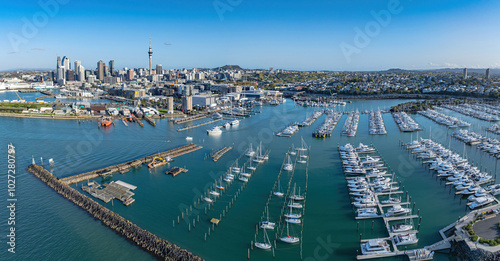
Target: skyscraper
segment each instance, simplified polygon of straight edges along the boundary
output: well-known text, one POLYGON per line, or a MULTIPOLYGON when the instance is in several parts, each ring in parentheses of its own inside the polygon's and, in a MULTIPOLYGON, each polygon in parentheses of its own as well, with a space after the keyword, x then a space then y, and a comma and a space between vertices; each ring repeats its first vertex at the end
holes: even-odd
POLYGON ((157 64, 156 67, 156 74, 163 74, 162 65, 161 64, 157 64))
POLYGON ((63 57, 61 66, 62 65, 66 71, 71 69, 70 64, 70 58, 65 56, 66 57, 63 57))
POLYGON ((99 81, 103 81, 104 79, 105 72, 104 71, 104 67, 105 65, 103 61, 102 60, 97 63, 97 78, 99 81))
POLYGON ((148 50, 149 58, 149 73, 151 76, 152 72, 152 54, 153 54, 151 46, 151 39, 150 37, 149 52, 148 50))
POLYGON ((80 81, 81 81, 80 69, 81 65, 81 61, 76 60, 74 63, 75 79, 75 80, 80 81))
POLYGON ((487 69, 486 70, 486 79, 490 79, 490 68, 489 68, 487 69))
POLYGON ((464 68, 463 73, 463 78, 466 79, 467 79, 468 75, 467 77, 467 68, 464 68))
POLYGON ((114 67, 115 68, 114 64, 114 60, 110 60, 109 63, 109 71, 111 76, 114 76, 114 69, 115 71, 114 67))

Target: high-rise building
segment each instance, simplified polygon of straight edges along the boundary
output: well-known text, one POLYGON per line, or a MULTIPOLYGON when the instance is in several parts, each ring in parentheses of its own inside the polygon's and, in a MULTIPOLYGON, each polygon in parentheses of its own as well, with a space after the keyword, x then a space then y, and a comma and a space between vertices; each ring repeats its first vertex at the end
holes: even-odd
POLYGON ((168 97, 167 99, 168 113, 173 113, 174 111, 174 104, 173 97, 168 97))
POLYGON ((97 80, 102 81, 104 80, 105 74, 104 67, 105 65, 103 61, 102 60, 97 63, 97 70, 96 74, 97 74, 96 76, 97 80))
POLYGON ((134 71, 133 69, 129 69, 127 72, 127 81, 132 81, 134 78, 134 71))
POLYGON ((71 69, 70 62, 70 58, 65 56, 64 58, 63 56, 62 63, 63 64, 61 64, 64 68, 66 71, 71 69))
POLYGON ((183 96, 182 99, 182 108, 184 112, 187 112, 192 110, 192 96, 183 96))
POLYGON ((76 60, 74 63, 75 79, 75 80, 80 81, 81 81, 80 69, 81 65, 81 61, 76 60))
POLYGON ((79 81, 83 81, 81 82, 85 81, 86 77, 85 76, 85 69, 84 67, 80 65, 79 68, 79 70, 77 74, 78 75, 77 80, 79 81))
POLYGON ((487 69, 486 70, 486 79, 490 79, 490 68, 489 68, 487 69))
POLYGON ((463 78, 466 79, 467 79, 468 75, 467 77, 467 68, 464 68, 463 73, 463 78))
POLYGON ((72 70, 67 70, 66 73, 66 80, 69 81, 75 81, 75 72, 72 70))
POLYGON ((152 72, 152 54, 153 54, 151 46, 151 39, 150 37, 149 52, 148 50, 149 60, 149 73, 151 76, 152 72))
POLYGON ((104 76, 107 77, 109 76, 109 70, 107 65, 105 63, 104 66, 104 76))
POLYGON ((109 72, 111 76, 114 76, 115 74, 114 72, 115 68, 114 64, 114 60, 110 60, 109 63, 109 72))
POLYGON ((60 67, 58 66, 61 66, 61 57, 59 56, 57 56, 57 62, 56 69, 60 67))
POLYGON ((163 74, 162 64, 161 66, 161 64, 157 64, 156 67, 156 74, 163 74))

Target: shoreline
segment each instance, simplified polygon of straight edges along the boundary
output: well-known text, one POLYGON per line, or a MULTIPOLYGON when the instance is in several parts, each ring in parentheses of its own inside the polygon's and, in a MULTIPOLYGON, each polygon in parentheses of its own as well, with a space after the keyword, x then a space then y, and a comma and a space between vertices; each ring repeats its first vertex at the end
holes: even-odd
MULTIPOLYGON (((33 114, 11 113, 0 113, 0 117, 7 117, 24 118, 41 119, 45 119, 68 120, 97 120, 97 121, 101 119, 101 116, 80 116, 58 115, 47 115, 33 114)), ((154 119, 173 118, 179 117, 181 117, 184 115, 178 114, 164 114, 166 115, 161 117, 159 116, 153 116, 150 118, 154 119)), ((120 120, 122 118, 113 116, 112 119, 120 120)))

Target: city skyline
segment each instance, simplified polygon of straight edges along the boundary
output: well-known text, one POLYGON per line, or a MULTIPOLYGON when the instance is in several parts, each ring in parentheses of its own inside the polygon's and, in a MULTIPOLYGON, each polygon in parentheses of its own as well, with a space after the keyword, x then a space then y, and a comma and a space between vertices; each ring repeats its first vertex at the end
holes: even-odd
POLYGON ((5 37, 0 46, 2 48, 0 70, 31 68, 53 68, 54 56, 65 56, 82 61, 82 66, 88 69, 95 69, 97 61, 116 60, 115 69, 149 67, 147 53, 149 36, 154 53, 152 67, 161 64, 163 69, 184 68, 213 68, 227 64, 237 64, 244 68, 278 68, 295 70, 368 71, 395 68, 409 69, 466 68, 500 68, 500 36, 494 33, 500 22, 496 14, 500 9, 500 3, 493 1, 441 1, 430 6, 431 1, 383 1, 358 3, 321 1, 309 6, 294 0, 283 6, 278 2, 268 5, 261 1, 225 1, 178 3, 141 3, 130 1, 120 4, 114 1, 104 3, 93 1, 78 3, 52 0, 39 2, 30 1, 28 6, 24 3, 5 3, 6 15, 1 18, 5 37), (27 34, 30 23, 36 29, 27 34), (93 14, 92 19, 85 16, 93 14))

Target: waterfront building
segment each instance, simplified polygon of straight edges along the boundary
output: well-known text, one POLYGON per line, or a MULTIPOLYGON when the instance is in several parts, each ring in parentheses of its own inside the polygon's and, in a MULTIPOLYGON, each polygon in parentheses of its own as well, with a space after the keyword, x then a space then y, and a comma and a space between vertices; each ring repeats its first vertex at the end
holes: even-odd
POLYGON ((182 110, 185 112, 191 111, 192 110, 192 106, 193 102, 192 96, 183 96, 182 99, 182 110))

